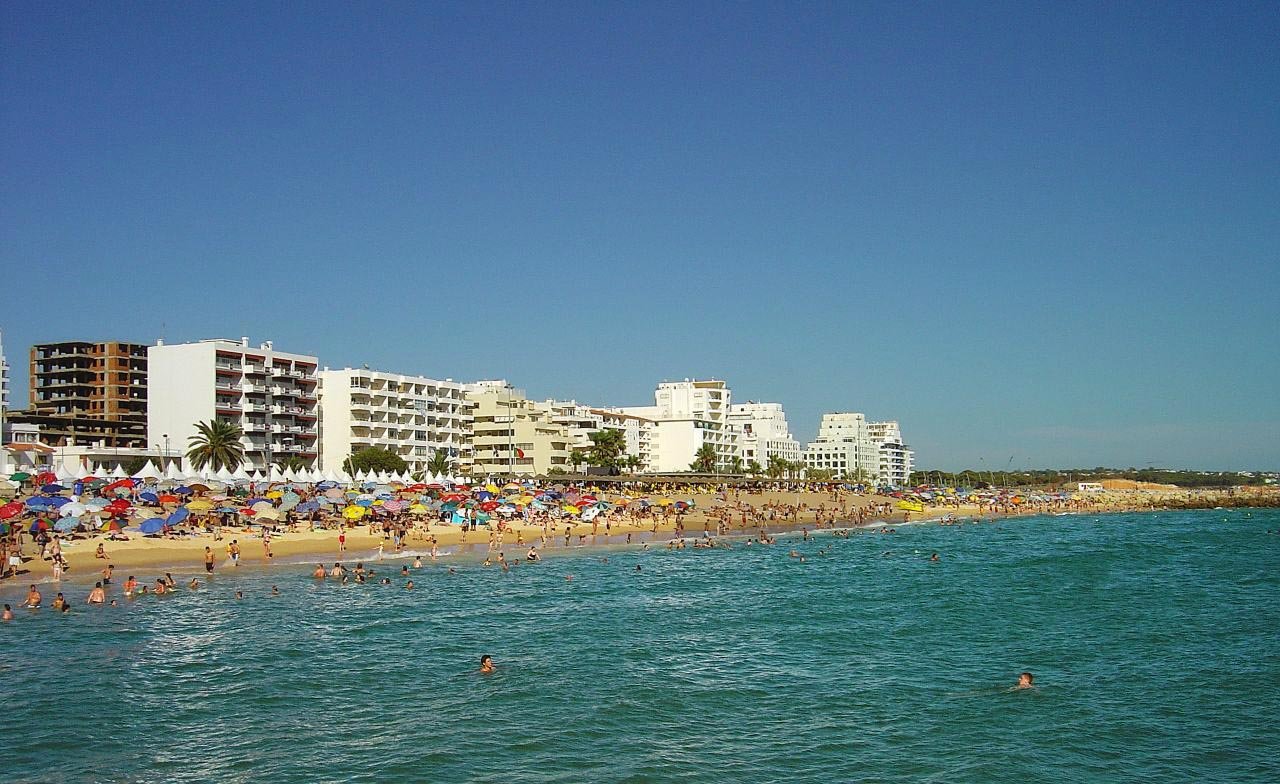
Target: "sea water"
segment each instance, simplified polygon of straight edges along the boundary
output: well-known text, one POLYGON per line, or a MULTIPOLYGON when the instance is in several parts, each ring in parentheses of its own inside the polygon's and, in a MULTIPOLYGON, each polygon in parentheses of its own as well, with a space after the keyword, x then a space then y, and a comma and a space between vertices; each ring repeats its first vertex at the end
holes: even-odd
POLYGON ((895 534, 868 533, 711 550, 580 550, 506 572, 460 561, 456 575, 441 567, 414 570, 417 590, 406 591, 393 561, 378 565, 394 585, 315 582, 304 565, 220 571, 207 589, 89 609, 75 589, 76 612, 64 617, 45 609, 0 626, 0 661, 6 717, 0 767, 8 781, 119 782, 596 782, 953 782, 1280 781, 1280 534, 1280 512, 1219 511, 1042 517, 958 526, 900 525, 895 534), (1035 689, 1009 691, 1023 669, 1035 673, 1035 689), (499 666, 494 675, 477 674, 479 655, 488 653, 499 666))

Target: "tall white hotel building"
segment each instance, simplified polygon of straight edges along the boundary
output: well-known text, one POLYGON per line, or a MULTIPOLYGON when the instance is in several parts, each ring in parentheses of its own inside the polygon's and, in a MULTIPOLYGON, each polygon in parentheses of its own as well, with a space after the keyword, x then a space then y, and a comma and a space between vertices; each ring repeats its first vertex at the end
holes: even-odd
POLYGON ((148 348, 148 443, 150 448, 178 458, 185 455, 197 423, 216 419, 227 420, 241 427, 247 470, 266 470, 271 464, 290 457, 300 458, 308 468, 316 467, 319 454, 317 357, 277 351, 269 341, 253 348, 246 337, 239 340, 213 339, 191 343, 167 345, 161 341, 148 348))

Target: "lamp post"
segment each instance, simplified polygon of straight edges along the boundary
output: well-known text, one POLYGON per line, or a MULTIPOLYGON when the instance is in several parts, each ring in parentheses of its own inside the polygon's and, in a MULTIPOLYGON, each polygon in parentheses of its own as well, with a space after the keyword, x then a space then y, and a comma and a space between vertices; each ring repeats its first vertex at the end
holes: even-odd
POLYGON ((169 449, 170 443, 170 438, 169 434, 165 433, 162 436, 164 443, 163 459, 162 463, 166 463, 165 467, 167 470, 168 464, 169 449))

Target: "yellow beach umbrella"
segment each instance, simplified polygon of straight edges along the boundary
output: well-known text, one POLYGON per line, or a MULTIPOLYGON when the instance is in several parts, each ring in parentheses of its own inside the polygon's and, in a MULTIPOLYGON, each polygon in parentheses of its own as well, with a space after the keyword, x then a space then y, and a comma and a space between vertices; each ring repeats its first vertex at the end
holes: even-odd
POLYGON ((492 484, 487 484, 484 489, 491 493, 497 494, 500 490, 496 485, 492 484))
POLYGON ((563 511, 567 512, 571 514, 579 514, 579 508, 572 505, 566 504, 562 506, 563 511))
POLYGON ((364 507, 352 505, 345 508, 342 513, 345 518, 352 520, 358 520, 366 514, 366 510, 364 507))
POLYGON ((409 507, 407 511, 412 514, 419 515, 426 514, 430 511, 427 507, 421 504, 414 504, 409 507))
POLYGON ((659 498, 656 503, 659 506, 670 506, 675 502, 669 498, 659 498))
POLYGON ((277 521, 281 519, 279 511, 273 508, 271 509, 267 509, 260 512, 256 512, 253 518, 255 520, 268 520, 277 521))
POLYGON ((265 494, 264 498, 275 499, 282 498, 284 493, 279 490, 271 490, 265 494))
POLYGON ((196 499, 186 504, 187 508, 192 511, 205 511, 213 508, 214 504, 210 501, 206 499, 196 499))

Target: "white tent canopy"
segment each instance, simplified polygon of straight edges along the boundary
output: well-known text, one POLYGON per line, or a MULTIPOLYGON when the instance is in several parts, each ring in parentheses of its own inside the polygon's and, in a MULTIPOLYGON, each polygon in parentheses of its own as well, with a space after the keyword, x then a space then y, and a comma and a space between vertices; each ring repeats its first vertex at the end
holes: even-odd
POLYGON ((148 460, 141 470, 137 474, 138 478, 150 480, 158 480, 163 476, 154 463, 148 460))

